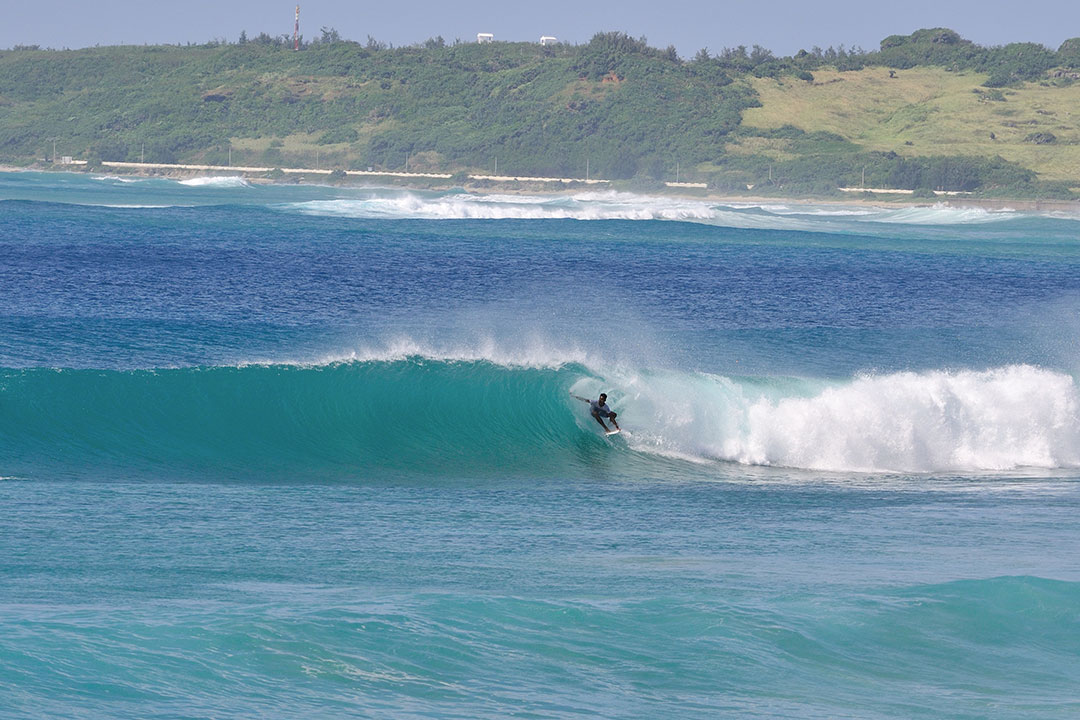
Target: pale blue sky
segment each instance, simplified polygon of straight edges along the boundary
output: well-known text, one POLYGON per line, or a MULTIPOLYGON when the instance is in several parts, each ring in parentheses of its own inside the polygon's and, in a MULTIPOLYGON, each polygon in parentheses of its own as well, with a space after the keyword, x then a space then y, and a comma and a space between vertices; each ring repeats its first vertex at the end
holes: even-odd
MULTIPOLYGON (((481 31, 494 33, 499 40, 535 40, 543 33, 571 42, 585 42, 597 30, 623 30, 635 36, 646 35, 651 45, 663 47, 673 43, 685 57, 704 46, 715 52, 725 46, 761 44, 780 54, 790 54, 802 47, 857 44, 871 50, 888 34, 907 33, 922 27, 946 26, 983 45, 1020 41, 1040 42, 1055 49, 1067 38, 1080 36, 1080 1, 1052 0, 1019 4, 1000 0, 901 0, 887 3, 864 0, 780 0, 725 2, 682 0, 626 0, 608 3, 556 0, 511 3, 488 0, 399 0, 395 2, 360 2, 356 0, 302 0, 301 29, 310 38, 323 26, 335 26, 345 38, 363 41, 369 35, 400 46, 438 35, 471 41, 481 31)), ((184 2, 152 0, 0 0, 0 48, 22 43, 61 48, 123 43, 202 42, 220 36, 234 41, 242 29, 251 36, 264 31, 274 35, 292 32, 294 0, 188 0, 184 2)))

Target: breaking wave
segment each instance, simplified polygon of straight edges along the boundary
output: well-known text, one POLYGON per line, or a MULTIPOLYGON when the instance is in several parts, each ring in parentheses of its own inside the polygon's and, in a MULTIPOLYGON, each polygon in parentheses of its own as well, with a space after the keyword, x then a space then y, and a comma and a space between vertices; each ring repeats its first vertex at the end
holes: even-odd
POLYGON ((120 184, 133 184, 141 181, 142 179, 128 176, 108 175, 102 176, 92 176, 92 179, 96 181, 103 181, 112 182, 120 184))
POLYGON ((999 471, 1080 466, 1080 393, 1069 375, 1025 365, 978 371, 899 373, 838 381, 798 378, 733 377, 703 373, 589 365, 585 356, 474 351, 420 354, 406 344, 382 352, 360 353, 319 364, 275 364, 123 371, 29 369, 0 371, 0 474, 24 477, 49 467, 75 471, 100 466, 118 472, 215 472, 264 475, 284 473, 361 475, 378 468, 443 475, 491 473, 563 476, 609 458, 623 471, 644 470, 675 458, 702 466, 744 464, 843 472, 999 471), (594 396, 603 389, 626 431, 615 443, 604 438, 573 394, 594 396))
POLYGON ((658 449, 673 447, 679 451, 742 463, 847 472, 929 472, 1072 467, 1080 464, 1080 395, 1071 376, 1029 366, 1013 366, 983 371, 904 373, 858 377, 842 384, 800 380, 779 384, 737 380, 719 376, 700 376, 694 393, 670 394, 649 392, 655 399, 645 402, 661 431, 645 438, 658 449))
POLYGON ((1011 209, 996 210, 968 207, 952 207, 938 203, 932 206, 915 206, 880 212, 865 218, 877 222, 922 225, 947 225, 992 223, 1016 218, 1017 213, 1011 209))
POLYGON ((361 198, 349 199, 317 200, 292 204, 286 207, 311 215, 365 218, 468 219, 505 219, 652 220, 709 220, 715 212, 708 203, 692 200, 647 198, 633 194, 614 192, 589 192, 570 195, 537 196, 500 194, 485 195, 460 193, 440 195, 423 195, 411 193, 390 194, 374 193, 361 198))
POLYGON ((594 191, 570 194, 532 195, 450 193, 446 194, 382 191, 373 191, 358 197, 313 200, 281 205, 282 209, 315 216, 373 219, 435 219, 440 220, 491 219, 660 220, 693 222, 744 229, 779 229, 812 231, 865 231, 870 224, 926 226, 980 225, 1028 217, 1015 211, 946 206, 941 204, 897 208, 862 206, 727 202, 670 196, 648 196, 616 191, 594 191))

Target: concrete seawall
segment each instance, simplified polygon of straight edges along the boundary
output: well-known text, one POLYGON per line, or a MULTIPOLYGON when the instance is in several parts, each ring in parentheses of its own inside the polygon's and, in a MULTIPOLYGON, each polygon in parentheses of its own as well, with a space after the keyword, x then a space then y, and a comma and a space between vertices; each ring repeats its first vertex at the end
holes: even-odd
MULTIPOLYGON (((102 161, 102 165, 109 168, 140 170, 163 170, 205 172, 224 172, 262 174, 271 172, 276 168, 251 166, 229 166, 193 164, 147 163, 112 161, 102 161)), ((609 180, 518 176, 478 175, 468 175, 469 180, 481 180, 503 182, 524 182, 606 184, 609 180)), ((433 173, 345 170, 346 176, 358 176, 430 179, 450 179, 454 175, 447 173, 433 173)), ((299 168, 282 168, 280 170, 285 174, 328 175, 335 171, 327 169, 299 168)))

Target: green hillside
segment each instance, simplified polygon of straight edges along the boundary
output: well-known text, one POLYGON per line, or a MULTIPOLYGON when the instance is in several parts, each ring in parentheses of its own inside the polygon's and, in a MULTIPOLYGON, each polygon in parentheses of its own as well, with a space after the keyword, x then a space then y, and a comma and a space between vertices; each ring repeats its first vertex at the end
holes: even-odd
POLYGON ((781 59, 761 48, 700 52, 690 61, 620 33, 601 33, 583 46, 508 43, 447 45, 439 39, 405 49, 347 42, 330 33, 296 52, 278 39, 194 46, 109 47, 60 52, 26 47, 0 52, 0 161, 26 165, 58 153, 91 160, 134 160, 307 167, 428 171, 493 170, 508 174, 582 177, 588 164, 591 176, 649 182, 679 178, 706 181, 719 189, 821 194, 866 181, 866 185, 1063 197, 1080 184, 1080 71, 1080 41, 1069 41, 1056 51, 1027 44, 983 49, 944 29, 887 38, 875 52, 817 49, 781 59))
POLYGON ((158 162, 191 160, 226 163, 230 144, 234 163, 315 165, 355 167, 403 168, 408 153, 412 168, 492 168, 497 156, 500 169, 510 173, 584 175, 587 157, 595 173, 625 178, 655 167, 659 172, 683 156, 688 163, 713 157, 756 95, 747 83, 696 77, 689 67, 620 35, 586 52, 567 46, 551 49, 525 43, 386 49, 372 49, 345 42, 312 44, 299 53, 277 44, 252 43, 212 47, 114 47, 67 52, 7 51, 0 58, 0 152, 7 160, 45 155, 55 137, 69 153, 96 155, 104 159, 145 159, 158 162), (609 49, 611 62, 596 56, 609 49))

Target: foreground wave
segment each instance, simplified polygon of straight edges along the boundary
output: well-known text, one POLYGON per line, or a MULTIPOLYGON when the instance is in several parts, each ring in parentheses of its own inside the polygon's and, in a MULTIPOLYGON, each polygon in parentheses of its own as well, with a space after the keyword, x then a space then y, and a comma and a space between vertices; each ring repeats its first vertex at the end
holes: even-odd
POLYGON ((982 717, 989 703, 1008 717, 1066 717, 1077 708, 1074 688, 1080 677, 1075 655, 1080 584, 1032 577, 1001 577, 870 590, 850 598, 787 592, 768 600, 734 598, 722 591, 690 598, 567 600, 439 591, 406 596, 386 591, 375 598, 356 590, 267 583, 232 584, 226 588, 227 601, 206 604, 124 602, 94 614, 79 605, 5 607, 8 632, 0 637, 7 673, 20 689, 13 708, 28 715, 95 718, 115 715, 119 703, 137 698, 140 710, 156 717, 179 715, 264 715, 270 707, 301 717, 342 705, 345 686, 351 708, 379 715, 389 707, 409 707, 416 716, 463 716, 500 719, 526 701, 542 715, 642 716, 722 717, 982 717), (92 688, 73 699, 62 694, 75 681, 92 688), (647 694, 637 689, 643 676, 651 681, 647 694), (603 672, 582 672, 585 661, 603 672), (304 678, 293 687, 280 678, 304 678), (868 698, 865 687, 881 688, 868 698))
POLYGON ((27 369, 0 371, 0 474, 21 476, 35 468, 108 468, 133 472, 358 473, 380 468, 446 475, 493 472, 557 476, 612 465, 625 472, 651 474, 677 460, 703 464, 720 462, 846 472, 915 472, 1080 467, 1080 393, 1069 375, 1024 365, 981 371, 910 373, 859 377, 844 383, 802 379, 738 378, 711 374, 617 368, 598 371, 578 362, 555 366, 502 365, 487 361, 408 356, 313 365, 264 365, 124 371, 27 369), (607 390, 629 431, 615 442, 604 439, 570 392, 591 395, 607 390))

